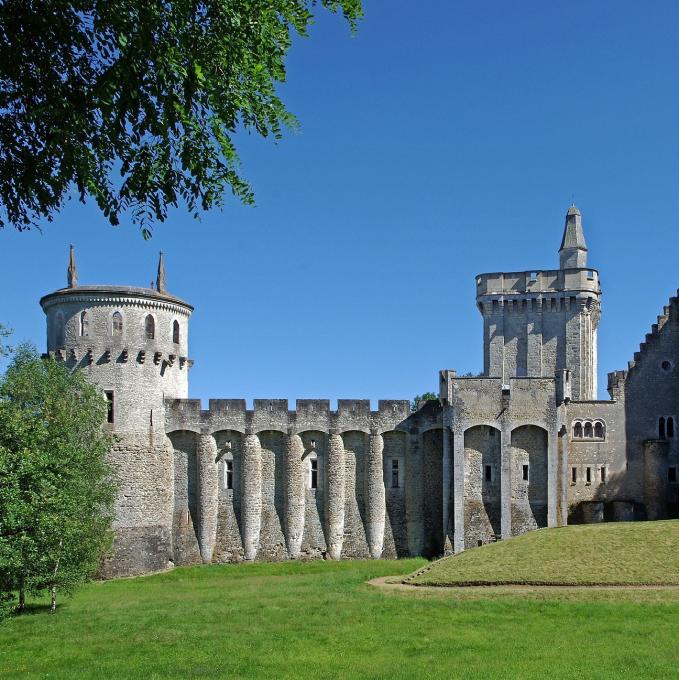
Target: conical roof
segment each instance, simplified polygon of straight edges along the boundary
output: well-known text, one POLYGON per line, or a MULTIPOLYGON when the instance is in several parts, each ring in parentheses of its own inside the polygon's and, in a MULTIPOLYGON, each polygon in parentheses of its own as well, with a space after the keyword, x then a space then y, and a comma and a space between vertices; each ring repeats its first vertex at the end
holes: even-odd
POLYGON ((574 204, 569 207, 567 212, 563 236, 560 251, 571 249, 587 250, 587 247, 582 226, 581 214, 578 208, 574 204))

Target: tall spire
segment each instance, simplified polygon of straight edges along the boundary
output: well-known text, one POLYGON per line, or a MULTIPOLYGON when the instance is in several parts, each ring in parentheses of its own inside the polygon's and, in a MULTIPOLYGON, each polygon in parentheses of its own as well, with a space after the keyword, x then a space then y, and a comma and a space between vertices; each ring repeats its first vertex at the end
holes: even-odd
POLYGON ((164 262, 164 253, 161 251, 159 255, 159 259, 157 276, 156 285, 156 290, 161 293, 166 293, 166 278, 164 262))
POLYGON ((563 236, 561 246, 559 252, 561 269, 578 268, 587 268, 587 248, 583 232, 581 214, 578 208, 573 203, 567 211, 563 236))
POLYGON ((69 288, 73 288, 77 286, 77 270, 75 258, 75 253, 73 244, 70 244, 69 260, 69 264, 67 272, 67 282, 69 288))

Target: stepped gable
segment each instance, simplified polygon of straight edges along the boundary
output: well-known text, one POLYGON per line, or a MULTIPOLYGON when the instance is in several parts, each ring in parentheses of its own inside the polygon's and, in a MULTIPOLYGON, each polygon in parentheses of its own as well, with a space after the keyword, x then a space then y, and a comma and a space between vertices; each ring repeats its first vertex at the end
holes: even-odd
POLYGON ((639 350, 634 353, 634 360, 628 363, 628 370, 633 369, 644 357, 648 350, 660 335, 667 322, 676 319, 677 311, 677 305, 679 305, 679 291, 677 291, 677 295, 670 298, 669 305, 663 306, 663 313, 657 317, 657 323, 653 324, 651 328, 651 332, 646 334, 644 341, 640 343, 639 350))

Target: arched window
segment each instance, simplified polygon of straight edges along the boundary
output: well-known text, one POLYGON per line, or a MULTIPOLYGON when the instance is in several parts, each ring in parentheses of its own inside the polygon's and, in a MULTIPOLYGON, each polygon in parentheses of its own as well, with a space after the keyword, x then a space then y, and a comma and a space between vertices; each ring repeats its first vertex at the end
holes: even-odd
POLYGON ((669 438, 673 438, 674 436, 674 426, 673 417, 669 416, 666 421, 666 425, 667 437, 669 438))
POLYGON ((79 332, 80 336, 85 337, 89 336, 89 317, 87 312, 83 311, 80 315, 80 325, 79 332))
POLYGON ((658 423, 659 440, 660 439, 666 439, 665 419, 664 417, 660 417, 658 423))
POLYGON ((604 428, 602 423, 600 422, 596 422, 594 426, 594 434, 595 438, 602 439, 604 438, 604 428))
POLYGON ((582 423, 579 422, 575 422, 573 430, 573 434, 574 438, 582 438, 583 436, 583 432, 582 423))
POLYGON ((59 312, 56 317, 55 324, 55 338, 57 347, 62 348, 65 344, 65 339, 64 318, 61 312, 59 312))
POLYGON ((122 336, 123 328, 123 320, 122 316, 120 312, 117 311, 112 314, 112 332, 113 336, 122 336))
POLYGON ((145 317, 145 336, 147 340, 153 340, 155 337, 155 321, 153 316, 150 314, 145 317))
POLYGON ((180 340, 180 333, 179 324, 177 320, 173 321, 172 339, 173 343, 178 344, 179 344, 180 340))
POLYGON ((584 430, 584 437, 587 438, 592 438, 593 436, 593 432, 592 423, 588 421, 588 422, 585 423, 584 430))

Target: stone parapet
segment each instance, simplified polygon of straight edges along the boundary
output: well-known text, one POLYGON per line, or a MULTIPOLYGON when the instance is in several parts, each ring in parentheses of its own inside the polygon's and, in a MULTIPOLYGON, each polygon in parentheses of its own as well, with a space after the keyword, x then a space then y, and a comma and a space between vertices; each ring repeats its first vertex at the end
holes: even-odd
POLYGON ((370 400, 338 400, 338 408, 334 411, 329 409, 330 400, 297 400, 295 410, 289 410, 287 399, 254 399, 253 409, 248 409, 244 399, 211 399, 207 410, 202 409, 200 400, 186 399, 166 399, 165 404, 165 431, 188 430, 208 433, 222 430, 249 431, 255 433, 266 430, 297 433, 312 430, 328 433, 332 431, 343 432, 358 430, 368 433, 372 431, 384 432, 395 429, 411 416, 409 400, 379 400, 377 411, 370 411, 370 400))

